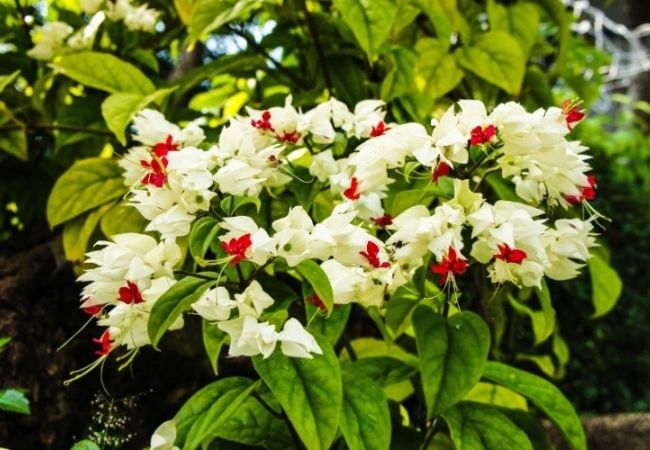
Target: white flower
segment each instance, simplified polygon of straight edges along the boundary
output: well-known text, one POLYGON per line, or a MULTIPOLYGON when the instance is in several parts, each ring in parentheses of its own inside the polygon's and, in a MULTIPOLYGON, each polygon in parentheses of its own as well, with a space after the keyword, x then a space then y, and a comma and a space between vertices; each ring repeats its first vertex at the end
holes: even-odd
POLYGON ((346 266, 333 259, 322 262, 321 267, 326 274, 332 287, 335 304, 346 304, 356 302, 368 307, 373 306, 381 307, 383 304, 386 287, 378 280, 373 277, 373 271, 365 271, 363 268, 354 266, 346 266))
POLYGON ((275 327, 267 322, 259 322, 255 317, 246 315, 232 320, 219 322, 218 327, 230 336, 229 356, 254 356, 262 353, 264 358, 268 358, 273 352, 277 343, 278 337, 275 327))
POLYGON ((116 0, 107 2, 106 7, 106 14, 109 19, 116 21, 123 21, 129 30, 134 31, 138 31, 153 32, 160 13, 156 10, 149 8, 146 3, 139 6, 135 6, 128 0, 116 0))
POLYGON ((314 108, 306 113, 300 115, 298 119, 298 131, 302 134, 311 134, 314 142, 317 144, 328 144, 334 141, 336 134, 331 122, 331 106, 327 103, 323 103, 314 108))
POLYGON ((49 22, 42 26, 35 27, 34 36, 35 46, 31 49, 27 51, 27 55, 35 59, 49 61, 62 52, 66 38, 73 32, 73 28, 63 22, 57 21, 49 22))
POLYGON ((281 343, 281 351, 287 356, 292 357, 313 359, 312 352, 321 355, 322 351, 315 339, 309 332, 307 332, 300 322, 294 318, 290 318, 284 325, 282 330, 278 335, 278 339, 281 343))
POLYGON ((219 286, 219 287, 208 289, 199 299, 199 300, 192 304, 192 309, 200 315, 203 319, 210 321, 221 321, 230 319, 231 310, 237 307, 237 302, 231 298, 226 288, 219 286))
POLYGON ((321 246, 314 242, 312 245, 311 233, 313 229, 313 222, 301 205, 290 209, 286 217, 277 220, 273 222, 272 227, 276 231, 273 237, 277 242, 278 246, 278 255, 285 258, 289 266, 293 267, 303 261, 312 257, 312 250, 319 255, 321 246))
POLYGON ((272 305, 274 302, 273 298, 266 293, 258 282, 254 280, 250 284, 241 294, 235 294, 235 300, 238 307, 240 316, 247 315, 257 318, 259 318, 265 309, 272 305))
POLYGON ((137 114, 133 120, 133 126, 136 131, 133 137, 135 140, 147 146, 153 146, 165 142, 170 135, 172 138, 172 143, 179 146, 196 146, 202 142, 205 137, 203 132, 195 122, 191 123, 184 129, 174 124, 167 121, 162 113, 149 109, 144 109, 137 114))
POLYGON ((151 438, 149 450, 179 450, 179 448, 174 445, 177 433, 175 420, 172 419, 162 423, 154 432, 151 438))
POLYGON ((191 225, 195 218, 195 216, 189 213, 180 205, 176 204, 166 211, 153 218, 146 227, 146 231, 158 231, 162 236, 169 237, 177 237, 186 236, 190 233, 191 225))
POLYGON ((265 263, 269 258, 275 256, 277 252, 276 249, 277 245, 276 241, 269 236, 266 230, 259 228, 251 218, 246 216, 238 216, 234 217, 226 217, 220 224, 221 227, 229 232, 219 237, 222 242, 228 242, 234 239, 240 238, 245 235, 250 235, 251 244, 245 254, 247 259, 256 264, 261 265, 265 263))
POLYGON ((324 182, 331 176, 336 174, 340 171, 338 165, 333 156, 332 151, 328 149, 313 156, 311 166, 310 164, 309 170, 310 174, 316 177, 319 181, 324 182))
POLYGON ((573 278, 579 275, 579 269, 584 265, 576 261, 584 262, 590 258, 589 249, 596 245, 595 236, 593 233, 593 224, 589 221, 583 221, 579 219, 560 219, 555 222, 554 229, 549 228, 542 238, 549 260, 549 264, 544 271, 547 277, 557 280, 565 280, 573 278))
POLYGON ((103 5, 105 0, 80 0, 80 6, 83 11, 88 14, 94 14, 101 9, 103 5))
MULTIPOLYGON (((433 120, 431 124, 435 126, 432 136, 435 145, 438 149, 444 161, 449 161, 462 164, 468 163, 469 157, 469 153, 467 150, 467 145, 469 136, 460 129, 459 120, 454 111, 454 106, 452 105, 438 122, 433 120)), ((431 166, 431 163, 425 164, 426 161, 419 161, 424 165, 431 166)))
POLYGON ((233 195, 244 195, 251 196, 259 194, 262 188, 262 184, 266 179, 262 177, 262 170, 250 166, 241 160, 235 159, 231 159, 228 163, 219 169, 214 176, 214 180, 221 192, 233 195))

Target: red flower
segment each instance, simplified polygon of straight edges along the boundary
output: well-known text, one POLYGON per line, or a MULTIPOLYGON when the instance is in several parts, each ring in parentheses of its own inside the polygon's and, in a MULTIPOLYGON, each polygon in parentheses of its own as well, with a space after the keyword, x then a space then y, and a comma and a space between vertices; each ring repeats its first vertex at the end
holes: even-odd
POLYGON ((432 182, 437 183, 440 177, 448 175, 451 169, 451 166, 450 166, 444 162, 440 162, 435 168, 432 175, 432 182))
POLYGON ((372 218, 371 219, 375 224, 378 228, 384 228, 392 224, 393 223, 392 216, 389 214, 384 214, 383 216, 372 218))
POLYGON ((582 187, 578 196, 572 195, 565 196, 565 198, 569 203, 574 204, 580 203, 586 200, 590 201, 595 199, 597 194, 596 189, 596 180, 594 175, 589 175, 587 179, 588 184, 582 187))
POLYGON ((370 265, 374 268, 386 268, 390 267, 390 263, 386 261, 385 262, 381 262, 378 254, 380 249, 378 245, 372 241, 368 241, 367 244, 366 251, 360 251, 359 254, 365 257, 370 265))
POLYGON ((252 126, 263 131, 274 131, 274 130, 270 122, 271 117, 271 113, 268 111, 264 111, 262 114, 261 119, 257 120, 253 119, 250 121, 252 126))
POLYGON ((492 139, 496 134, 496 127, 493 125, 489 125, 485 127, 478 126, 471 130, 471 134, 470 143, 472 146, 476 146, 484 144, 492 140, 492 139))
POLYGON ((494 257, 496 258, 505 261, 509 263, 521 264, 523 260, 527 257, 527 253, 522 250, 516 249, 511 248, 508 244, 504 243, 498 245, 499 253, 494 257))
POLYGON ((372 126, 370 134, 370 137, 377 137, 383 135, 387 131, 390 129, 383 121, 380 121, 376 126, 372 126))
POLYGON ((306 301, 311 304, 315 306, 321 311, 326 311, 327 309, 324 303, 320 297, 316 294, 312 294, 306 298, 306 301))
POLYGON ((300 135, 297 131, 294 131, 290 132, 286 132, 279 134, 276 135, 276 138, 280 141, 286 143, 296 144, 299 140, 300 139, 300 135))
POLYGON ((174 143, 171 135, 168 135, 164 142, 155 144, 153 148, 153 153, 160 158, 167 156, 170 151, 175 151, 179 149, 179 145, 174 143))
POLYGON ((231 265, 237 265, 241 261, 247 259, 246 253, 251 246, 252 245, 251 236, 250 234, 245 234, 237 238, 233 238, 227 242, 221 242, 221 247, 228 255, 233 257, 231 260, 231 265))
POLYGON ((136 304, 144 302, 138 287, 136 283, 130 281, 126 281, 126 286, 121 287, 119 290, 119 300, 127 304, 136 304))
POLYGON ((96 316, 103 310, 102 305, 93 305, 91 306, 82 308, 82 311, 86 314, 90 316, 96 316))
POLYGON ((163 187, 166 180, 166 173, 167 159, 163 157, 159 159, 154 159, 150 162, 141 159, 140 163, 143 168, 149 169, 149 171, 142 179, 142 183, 146 185, 152 185, 158 187, 163 187))
POLYGON ((580 122, 586 115, 584 110, 580 108, 582 101, 578 99, 575 100, 565 99, 562 105, 562 111, 569 131, 572 131, 574 125, 580 122))
POLYGON ((110 340, 111 338, 110 334, 107 329, 99 338, 94 338, 91 340, 95 343, 100 344, 101 348, 94 353, 100 356, 104 356, 110 353, 111 349, 111 344, 110 340))
POLYGON ((460 275, 464 274, 468 266, 467 260, 458 257, 456 250, 452 247, 449 247, 448 253, 439 264, 435 264, 431 266, 431 272, 439 276, 439 284, 443 285, 447 282, 449 275, 460 275))
POLYGON ((358 190, 359 186, 359 183, 357 178, 356 177, 352 177, 350 184, 350 186, 343 191, 343 195, 347 198, 351 200, 357 200, 360 198, 360 194, 358 190))

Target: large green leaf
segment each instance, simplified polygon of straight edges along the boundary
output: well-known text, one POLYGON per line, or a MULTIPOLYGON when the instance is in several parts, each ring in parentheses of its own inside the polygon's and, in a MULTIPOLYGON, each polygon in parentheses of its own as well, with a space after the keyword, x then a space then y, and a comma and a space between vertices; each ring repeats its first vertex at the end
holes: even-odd
POLYGON ((503 5, 493 0, 489 0, 487 9, 490 23, 492 30, 503 31, 516 38, 525 54, 527 57, 537 37, 540 17, 539 10, 535 5, 525 2, 518 2, 508 6, 503 5))
POLYGON ((327 309, 328 315, 331 314, 334 304, 333 291, 328 277, 318 264, 311 260, 304 260, 298 264, 295 268, 302 277, 311 285, 315 292, 320 298, 327 309))
POLYGON ((507 93, 517 95, 521 88, 525 71, 526 58, 519 44, 513 37, 502 31, 490 31, 480 35, 468 46, 464 46, 456 52, 458 62, 462 67, 488 82, 503 89, 507 93))
POLYGON ((261 447, 266 449, 285 450, 293 446, 287 424, 279 415, 281 411, 280 406, 271 393, 267 390, 259 395, 259 399, 250 395, 239 407, 236 413, 223 424, 218 431, 219 437, 235 442, 250 446, 261 447), (260 399, 267 404, 263 406, 260 399), (272 409, 273 414, 267 408, 272 409))
POLYGON ((534 450, 553 450, 555 449, 544 429, 537 419, 525 411, 515 409, 501 408, 501 412, 507 416, 515 425, 526 433, 531 443, 534 450))
POLYGON ((366 53, 371 61, 374 61, 381 46, 387 39, 398 11, 398 6, 396 1, 392 0, 333 0, 334 6, 340 13, 344 21, 351 30, 360 46, 366 53))
POLYGON ((113 206, 113 202, 109 202, 83 216, 80 216, 68 222, 64 225, 62 239, 63 247, 66 258, 70 261, 75 261, 80 262, 84 260, 84 255, 87 249, 89 241, 98 223, 103 215, 113 206))
POLYGON ((15 389, 5 389, 0 391, 0 410, 23 414, 30 414, 30 409, 29 402, 23 390, 15 389))
POLYGON ((376 450, 389 449, 391 440, 391 427, 390 414, 386 397, 381 389, 373 381, 361 375, 352 369, 342 370, 343 390, 343 406, 340 421, 341 431, 350 450, 376 450))
POLYGON ((545 10, 547 14, 558 26, 558 37, 557 56, 553 70, 556 72, 562 69, 567 56, 569 43, 571 36, 571 24, 573 19, 571 13, 567 9, 561 0, 529 0, 540 5, 545 10))
POLYGON ((49 224, 53 227, 72 219, 107 202, 120 197, 126 192, 127 188, 124 184, 122 176, 122 171, 115 161, 101 158, 90 158, 75 162, 55 183, 47 203, 47 217, 49 224))
POLYGON ((558 388, 548 381, 540 377, 498 362, 487 362, 483 376, 487 379, 504 386, 526 397, 543 412, 544 412, 566 439, 571 450, 583 450, 587 449, 585 435, 580 420, 571 404, 564 396, 558 388))
POLYGON ((92 441, 90 440, 84 439, 84 440, 77 442, 72 446, 71 450, 101 450, 99 446, 92 441))
POLYGON ((370 379, 375 383, 381 387, 385 387, 405 381, 417 373, 417 368, 398 359, 387 356, 379 356, 375 357, 360 358, 356 360, 343 363, 343 368, 351 368, 353 372, 370 379))
POLYGON ((241 378, 237 377, 238 382, 236 386, 232 386, 214 401, 206 411, 198 417, 191 427, 188 433, 182 450, 193 450, 199 447, 205 442, 209 442, 214 438, 218 437, 221 426, 232 416, 237 412, 240 406, 250 394, 261 382, 254 382, 246 378, 241 378))
POLYGON ((277 350, 271 357, 264 359, 260 356, 253 357, 253 363, 256 371, 271 390, 281 405, 302 441, 309 450, 327 450, 335 438, 338 427, 342 404, 342 384, 339 363, 331 346, 325 338, 316 336, 319 345, 323 351, 323 355, 315 355, 313 359, 289 358, 277 350))
POLYGON ((148 223, 136 208, 127 204, 120 202, 114 206, 102 216, 100 223, 100 229, 105 236, 110 238, 115 235, 129 232, 142 233, 148 223))
POLYGON ((305 306, 307 316, 309 320, 307 329, 312 332, 315 332, 327 338, 332 346, 336 345, 347 324, 351 309, 352 304, 338 305, 333 308, 331 315, 327 317, 319 312, 315 306, 308 303, 305 306))
POLYGON ((468 402, 461 402, 443 413, 442 415, 449 427, 451 437, 457 450, 502 450, 506 449, 527 450, 533 450, 532 445, 525 432, 520 429, 506 416, 500 412, 498 408, 480 403, 468 402))
POLYGON ((241 377, 229 377, 211 383, 201 389, 189 398, 179 410, 175 417, 177 432, 176 444, 181 445, 186 444, 186 439, 190 431, 202 416, 210 411, 214 405, 219 405, 224 408, 241 393, 247 391, 253 384, 252 380, 241 377))
POLYGON ((592 300, 595 310, 593 318, 602 316, 608 313, 616 304, 621 294, 623 286, 620 278, 618 274, 600 254, 593 254, 588 262, 591 279, 592 293, 592 300))
POLYGON ((148 95, 144 95, 127 92, 121 92, 115 93, 106 98, 101 106, 102 114, 108 127, 115 135, 118 140, 122 145, 126 145, 126 138, 125 131, 134 116, 140 111, 152 102, 158 102, 171 93, 176 88, 169 88, 156 91, 148 95))
POLYGON ((146 95, 152 93, 155 89, 154 84, 136 67, 108 53, 92 52, 88 51, 63 55, 53 62, 52 66, 57 70, 68 77, 84 85, 111 93, 125 92, 146 95))
POLYGON ((429 306, 419 306, 413 313, 412 321, 415 332, 424 397, 429 417, 444 411, 462 399, 479 381, 486 363, 490 344, 490 335, 488 327, 478 315, 470 312, 458 313, 447 319, 437 314, 429 306))
POLYGON ((181 315, 186 310, 203 295, 206 290, 216 283, 216 275, 214 281, 211 281, 191 276, 187 276, 177 282, 160 297, 153 306, 148 322, 148 334, 153 346, 156 347, 162 337, 168 329, 181 315))
POLYGON ((385 319, 387 327, 391 330, 394 340, 398 337, 411 326, 411 317, 414 310, 420 303, 421 297, 412 284, 408 284, 399 287, 390 297, 386 307, 385 319))
POLYGON ((191 13, 189 28, 189 37, 193 41, 206 39, 209 33, 217 29, 223 25, 236 19, 242 19, 248 16, 251 10, 257 7, 261 1, 258 0, 197 0, 194 4, 191 13))

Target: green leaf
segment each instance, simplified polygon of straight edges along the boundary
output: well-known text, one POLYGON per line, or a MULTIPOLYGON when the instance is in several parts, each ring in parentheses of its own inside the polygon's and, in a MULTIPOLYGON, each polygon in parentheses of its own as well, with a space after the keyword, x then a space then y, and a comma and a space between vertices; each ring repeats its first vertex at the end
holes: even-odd
POLYGON ((327 317, 317 311, 316 307, 308 303, 305 304, 307 317, 310 318, 307 329, 312 332, 319 334, 327 338, 332 346, 336 345, 347 324, 351 309, 351 304, 339 305, 333 308, 331 315, 327 317))
POLYGON ((327 340, 322 337, 315 336, 319 345, 323 351, 323 355, 315 355, 313 359, 289 358, 277 350, 268 360, 256 355, 252 360, 257 372, 278 400, 305 446, 311 450, 327 450, 335 438, 339 423, 342 405, 342 385, 340 369, 335 353, 327 340))
POLYGON ((22 414, 30 414, 30 410, 29 401, 22 390, 14 389, 5 389, 0 391, 0 410, 22 414))
POLYGON ((538 8, 534 5, 530 3, 522 2, 515 3, 509 6, 505 6, 493 0, 489 0, 487 6, 487 10, 490 23, 492 30, 505 32, 516 38, 526 56, 528 56, 538 34, 540 16, 538 8))
POLYGON ((501 412, 507 416, 515 425, 526 433, 531 443, 534 450, 553 450, 555 449, 541 424, 530 414, 521 410, 502 408, 501 412))
POLYGON ((331 313, 334 305, 333 291, 328 277, 318 264, 311 260, 305 260, 298 264, 295 268, 300 275, 311 285, 315 292, 320 298, 327 309, 328 313, 328 317, 331 313))
POLYGON ((343 406, 340 421, 341 431, 350 450, 376 450, 389 449, 391 440, 391 427, 390 414, 386 397, 381 389, 371 380, 351 370, 342 370, 343 388, 343 406))
POLYGON ((459 401, 474 387, 481 377, 487 358, 490 345, 490 335, 488 327, 478 315, 468 312, 456 314, 447 319, 437 314, 429 306, 419 306, 414 312, 412 318, 422 377, 423 392, 429 418, 445 410, 459 401))
POLYGON ((225 343, 227 336, 227 334, 219 329, 216 324, 213 324, 203 318, 202 323, 202 335, 204 347, 212 367, 215 375, 218 375, 218 361, 221 349, 225 343))
POLYGON ((529 316, 533 330, 535 339, 534 346, 546 341, 552 335, 556 325, 556 313, 554 308, 553 308, 547 284, 543 281, 541 290, 536 288, 535 290, 541 306, 541 310, 536 310, 530 307, 525 303, 516 299, 511 295, 508 296, 511 306, 519 313, 529 316))
POLYGON ((257 398, 250 396, 240 405, 236 413, 223 424, 218 431, 218 436, 224 439, 250 446, 260 447, 266 449, 284 450, 292 448, 293 444, 285 421, 278 417, 281 412, 279 404, 270 392, 267 390, 259 395, 269 407, 276 412, 277 416, 272 414, 257 398))
POLYGON ((137 68, 113 55, 107 53, 93 52, 88 51, 63 55, 52 63, 52 67, 68 77, 84 85, 111 93, 135 93, 145 95, 152 93, 155 89, 154 84, 137 68))
POLYGON ((343 364, 344 368, 352 370, 353 372, 370 379, 375 383, 381 387, 386 387, 407 380, 417 373, 418 369, 398 359, 388 356, 380 356, 376 357, 370 357, 360 358, 354 361, 350 361, 343 364))
POLYGON ((556 72, 562 68, 565 62, 571 37, 571 31, 570 27, 573 20, 571 13, 569 13, 561 0, 531 0, 532 2, 540 5, 546 12, 549 17, 558 25, 559 33, 557 51, 557 55, 553 71, 556 72))
POLYGON ((462 402, 442 414, 449 427, 452 440, 457 450, 502 450, 506 449, 533 450, 532 445, 526 434, 521 430, 506 416, 500 412, 498 408, 479 403, 469 402, 462 402))
POLYGON ((236 386, 232 386, 218 398, 211 405, 192 425, 187 435, 183 448, 185 450, 193 450, 201 446, 202 442, 209 442, 218 436, 221 426, 232 416, 236 413, 239 407, 256 387, 262 382, 258 381, 254 383, 252 380, 237 377, 238 383, 236 386))
POLYGON ((220 229, 219 222, 215 217, 209 216, 205 216, 195 222, 190 233, 189 240, 189 252, 199 266, 205 266, 205 256, 212 243, 215 239, 217 234, 220 229))
POLYGON ((240 208, 246 205, 253 204, 256 208, 258 213, 262 205, 259 196, 230 196, 223 199, 220 204, 221 209, 228 215, 233 215, 240 208))
POLYGON ((2 93, 7 86, 14 82, 14 81, 18 76, 20 74, 20 70, 16 70, 10 74, 0 76, 0 93, 2 93))
POLYGON ((211 281, 190 276, 187 276, 170 287, 155 303, 152 308, 148 322, 148 334, 152 344, 156 349, 160 340, 169 328, 191 304, 198 300, 217 280, 211 281))
POLYGON ((592 293, 592 300, 595 310, 591 318, 600 317, 608 313, 616 304, 621 294, 623 286, 620 278, 617 272, 609 265, 605 259, 598 254, 593 254, 588 262, 591 279, 592 293))
POLYGON ((86 439, 75 443, 71 449, 72 450, 100 450, 100 447, 92 441, 86 439))
POLYGON ((240 393, 248 389, 252 384, 252 380, 242 377, 230 377, 216 381, 205 386, 189 398, 178 411, 175 417, 177 432, 176 444, 183 445, 186 441, 188 434, 193 426, 203 415, 209 411, 212 406, 218 403, 223 406, 229 404, 229 401, 223 401, 223 399, 232 400, 232 396, 228 393, 240 393))
POLYGON ((173 91, 175 87, 158 90, 149 95, 144 95, 132 93, 116 93, 111 95, 104 100, 101 106, 102 114, 110 131, 114 133, 119 142, 123 145, 126 145, 126 139, 125 130, 132 120, 134 116, 152 102, 159 102, 173 91))
POLYGON ((115 203, 109 202, 83 216, 80 216, 64 224, 62 239, 63 247, 66 258, 70 261, 76 261, 80 262, 84 260, 84 256, 88 246, 89 241, 97 225, 101 218, 115 203))
POLYGON ((191 13, 189 29, 189 36, 191 41, 202 40, 206 39, 209 33, 227 23, 236 19, 245 19, 251 11, 261 3, 257 0, 199 0, 194 3, 191 13))
POLYGON ((398 10, 398 6, 394 0, 333 0, 334 7, 338 10, 341 15, 343 20, 351 30, 359 45, 366 53, 371 61, 375 60, 378 52, 383 43, 387 40, 398 10))
POLYGON ((393 217, 398 215, 410 207, 417 205, 423 205, 428 206, 436 195, 437 187, 429 187, 431 188, 408 190, 398 192, 393 198, 391 202, 387 205, 387 209, 393 217))
POLYGON ((392 331, 393 339, 396 339, 411 326, 411 317, 414 310, 419 304, 421 299, 415 288, 412 284, 407 284, 399 287, 391 296, 387 303, 385 317, 387 327, 392 331))
POLYGON ((586 438, 580 420, 571 404, 564 396, 558 388, 546 380, 537 376, 501 363, 491 361, 486 365, 483 377, 504 386, 528 398, 530 402, 537 406, 554 424, 567 441, 571 450, 586 450, 586 438))
POLYGON ((26 134, 24 129, 18 129, 14 130, 0 131, 0 149, 13 156, 25 162, 28 158, 27 142, 26 134))
POLYGON ((490 31, 480 35, 470 46, 463 46, 456 53, 458 63, 465 69, 475 74, 479 77, 513 95, 519 94, 523 80, 526 62, 526 57, 516 40, 505 32, 499 31, 490 31))
POLYGON ((507 408, 513 408, 527 410, 528 408, 527 400, 520 395, 502 386, 491 383, 483 382, 478 382, 464 398, 465 401, 472 401, 507 408))
POLYGON ((9 337, 4 337, 0 338, 0 353, 1 353, 5 350, 6 350, 7 345, 11 342, 11 338, 9 337))
POLYGON ((49 224, 53 227, 72 219, 107 202, 120 197, 126 192, 127 188, 124 184, 122 176, 122 171, 115 161, 101 158, 90 158, 75 162, 55 183, 47 203, 47 217, 49 224))
POLYGON ((556 377, 557 371, 555 365, 551 356, 547 355, 539 355, 533 354, 517 353, 515 357, 517 361, 526 361, 530 362, 534 364, 546 375, 550 377, 556 377))
POLYGON ((146 227, 148 220, 144 219, 138 210, 134 207, 122 202, 115 205, 101 217, 100 228, 103 234, 109 238, 115 235, 129 232, 142 233, 146 227))

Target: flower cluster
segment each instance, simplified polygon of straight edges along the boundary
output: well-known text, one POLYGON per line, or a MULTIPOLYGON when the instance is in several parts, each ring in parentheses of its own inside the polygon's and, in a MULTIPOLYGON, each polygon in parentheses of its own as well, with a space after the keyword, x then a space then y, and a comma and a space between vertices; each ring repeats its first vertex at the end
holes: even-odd
POLYGON ((114 22, 122 22, 130 31, 140 31, 152 33, 160 15, 159 11, 149 8, 147 4, 136 6, 129 0, 81 0, 80 5, 83 11, 90 16, 90 22, 76 30, 67 23, 60 21, 51 21, 42 26, 35 27, 34 36, 35 46, 26 53, 32 58, 47 61, 61 54, 91 49, 98 31, 103 22, 107 19, 114 22))
MULTIPOLYGON (((133 138, 137 143, 120 162, 129 191, 128 201, 148 222, 146 230, 159 238, 133 234, 113 236, 112 242, 101 242, 102 249, 89 253, 88 262, 95 265, 79 279, 85 282, 82 307, 108 328, 98 341, 103 355, 122 344, 132 349, 147 344, 146 321, 152 305, 174 281, 174 271, 184 257, 174 241, 190 234, 194 220, 203 215, 215 216, 219 230, 210 245, 217 258, 203 263, 219 266, 220 273, 213 285, 192 306, 193 311, 230 336, 230 356, 270 356, 278 345, 287 356, 309 358, 322 352, 316 341, 298 319, 272 320, 270 310, 280 306, 254 278, 259 271, 290 271, 306 260, 316 261, 331 284, 335 304, 355 303, 382 308, 388 295, 423 271, 442 285, 457 290, 455 280, 476 265, 484 265, 491 283, 540 288, 544 277, 560 280, 576 277, 594 245, 593 218, 582 219, 566 209, 595 198, 595 183, 582 145, 566 139, 572 127, 584 116, 576 103, 529 113, 516 103, 499 104, 489 115, 482 102, 466 100, 450 107, 429 129, 419 123, 387 123, 383 102, 374 99, 361 102, 352 110, 334 98, 306 112, 293 107, 289 97, 283 107, 247 111, 247 116, 235 117, 223 128, 215 145, 206 144, 198 121, 181 128, 167 121, 160 113, 146 109, 135 117, 133 138), (313 192, 310 202, 299 201, 264 223, 257 216, 218 212, 217 206, 224 200, 250 196, 290 194, 294 180, 313 192), (496 170, 512 183, 521 201, 491 200, 480 191, 485 176, 496 170), (400 179, 410 184, 405 193, 391 185, 400 179), (314 198, 324 199, 325 206, 316 211, 314 198), (250 269, 250 277, 241 277, 244 264, 250 269), (550 220, 544 211, 563 217, 550 220), (220 275, 239 272, 236 279, 220 275)), ((314 295, 307 300, 325 310, 322 300, 314 295)))

